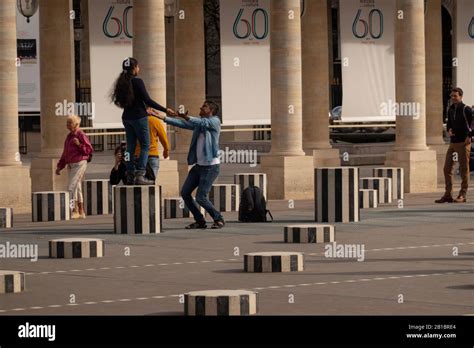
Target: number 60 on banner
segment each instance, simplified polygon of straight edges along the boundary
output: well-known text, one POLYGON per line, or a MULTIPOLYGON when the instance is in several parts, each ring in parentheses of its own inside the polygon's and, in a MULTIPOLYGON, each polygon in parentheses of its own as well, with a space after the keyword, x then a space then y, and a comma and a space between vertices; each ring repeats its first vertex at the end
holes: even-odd
POLYGON ((132 39, 134 37, 129 33, 128 22, 128 12, 134 7, 129 6, 124 9, 122 16, 122 20, 116 17, 112 17, 112 14, 115 8, 114 6, 111 6, 104 20, 103 25, 103 31, 105 35, 109 38, 116 38, 120 36, 123 32, 128 38, 132 39), (114 34, 109 31, 109 23, 112 19, 118 26, 114 34))
POLYGON ((233 30, 235 37, 242 40, 248 39, 252 34, 255 39, 259 40, 263 40, 268 37, 269 31, 269 17, 267 11, 261 8, 258 8, 253 11, 252 16, 251 23, 247 20, 242 18, 245 9, 240 9, 240 10, 234 23, 233 30), (258 12, 262 14, 264 22, 264 30, 263 34, 259 35, 256 30, 257 24, 257 16, 258 12), (246 27, 246 33, 242 35, 239 33, 238 28, 239 22, 243 22, 246 27))
POLYGON ((384 30, 384 17, 382 11, 378 9, 374 9, 369 12, 369 17, 368 21, 361 19, 362 9, 359 9, 357 14, 353 23, 352 29, 353 33, 356 38, 363 39, 367 37, 370 32, 370 37, 375 40, 379 39, 383 36, 384 30), (379 32, 376 36, 373 31, 374 14, 378 14, 379 18, 379 32), (363 34, 359 34, 357 26, 359 22, 363 24, 364 29, 362 33, 363 34))

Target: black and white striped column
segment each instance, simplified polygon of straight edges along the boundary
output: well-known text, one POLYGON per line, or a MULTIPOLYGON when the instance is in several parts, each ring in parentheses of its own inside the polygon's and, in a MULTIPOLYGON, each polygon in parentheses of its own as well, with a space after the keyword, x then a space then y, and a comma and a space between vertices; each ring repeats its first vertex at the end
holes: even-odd
POLYGON ((220 212, 231 212, 238 211, 240 203, 240 189, 239 185, 233 184, 214 184, 211 189, 209 194, 209 198, 212 203, 216 209, 220 212))
POLYGON ((36 192, 32 193, 32 218, 33 222, 58 221, 70 220, 71 203, 70 198, 70 194, 67 190, 62 192, 36 192))
MULTIPOLYGON (((165 219, 188 218, 193 216, 190 211, 185 204, 182 198, 168 198, 164 200, 164 217, 165 219)), ((199 207, 202 214, 205 215, 206 213, 205 208, 199 207)))
POLYGON ((339 222, 346 223, 360 221, 359 194, 359 169, 356 167, 332 167, 330 168, 315 168, 314 188, 315 190, 315 221, 324 223, 333 222, 339 222))
POLYGON ((265 173, 239 173, 234 175, 234 184, 240 185, 240 195, 247 188, 250 186, 254 186, 259 187, 262 191, 263 195, 266 200, 267 194, 267 177, 265 173))
POLYGON ((386 177, 391 179, 392 183, 392 198, 396 201, 400 199, 404 199, 404 169, 395 167, 383 167, 379 168, 373 168, 373 177, 386 177))
POLYGON ((13 209, 8 207, 0 207, 0 229, 12 228, 13 226, 13 209))
POLYGON ((377 208, 378 206, 378 191, 374 189, 360 189, 359 192, 359 204, 361 209, 373 208, 377 208))
POLYGON ((258 293, 253 291, 241 290, 208 290, 206 291, 196 291, 185 294, 185 298, 184 311, 186 316, 244 316, 258 314, 258 293))
POLYGON ((99 258, 104 256, 105 252, 105 248, 104 241, 100 239, 86 238, 65 238, 61 239, 55 239, 49 241, 49 258, 63 258, 67 259, 76 258, 99 258))
POLYGON ((303 271, 304 267, 304 258, 302 253, 292 252, 258 252, 256 253, 249 253, 244 255, 244 271, 252 273, 263 273, 286 272, 294 272, 303 271))
POLYGON ((329 243, 335 241, 335 229, 333 225, 323 224, 313 224, 309 225, 292 225, 284 227, 284 243, 329 243))
POLYGON ((11 293, 17 293, 25 291, 25 274, 24 272, 4 270, 0 270, 0 294, 11 293))
POLYGON ((161 186, 149 185, 151 186, 118 186, 114 187, 114 229, 116 234, 154 234, 162 232, 161 198, 162 194, 161 186))
POLYGON ((385 204, 392 203, 392 184, 390 178, 379 178, 374 177, 370 178, 360 178, 360 185, 361 189, 374 189, 378 191, 378 204, 385 204))
POLYGON ((86 215, 107 215, 113 213, 113 205, 112 188, 109 180, 84 180, 83 185, 84 207, 86 215))

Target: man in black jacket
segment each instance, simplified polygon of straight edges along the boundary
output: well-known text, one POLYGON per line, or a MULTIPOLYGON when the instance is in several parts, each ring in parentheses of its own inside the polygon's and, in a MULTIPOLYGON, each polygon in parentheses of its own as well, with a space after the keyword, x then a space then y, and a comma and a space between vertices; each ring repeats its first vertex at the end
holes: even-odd
POLYGON ((470 172, 469 169, 469 163, 470 157, 472 132, 471 127, 473 115, 472 114, 472 108, 466 105, 462 102, 463 96, 463 90, 460 88, 453 88, 451 95, 453 105, 449 108, 447 118, 447 130, 450 136, 451 142, 447 152, 444 168, 445 184, 445 194, 441 199, 434 201, 437 203, 453 202, 458 203, 465 203, 468 188, 470 172), (453 201, 452 194, 452 180, 454 172, 454 163, 458 161, 459 163, 460 172, 462 179, 461 189, 457 198, 453 201))

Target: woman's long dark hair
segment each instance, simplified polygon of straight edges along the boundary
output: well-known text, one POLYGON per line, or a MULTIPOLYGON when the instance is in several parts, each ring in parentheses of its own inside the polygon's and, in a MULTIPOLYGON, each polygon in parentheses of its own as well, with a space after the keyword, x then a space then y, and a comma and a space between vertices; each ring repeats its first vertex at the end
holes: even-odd
POLYGON ((128 58, 122 63, 122 67, 123 71, 117 79, 114 86, 113 90, 111 94, 111 100, 114 104, 123 109, 124 108, 133 105, 134 101, 134 93, 131 81, 134 76, 133 71, 138 64, 138 61, 134 58, 128 58))

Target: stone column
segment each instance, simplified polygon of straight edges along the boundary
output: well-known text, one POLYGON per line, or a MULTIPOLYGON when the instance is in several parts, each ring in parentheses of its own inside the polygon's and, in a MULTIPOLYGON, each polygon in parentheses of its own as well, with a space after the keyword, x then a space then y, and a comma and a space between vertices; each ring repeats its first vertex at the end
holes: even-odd
POLYGON ((442 45, 442 18, 441 14, 442 6, 442 0, 428 0, 427 5, 427 9, 425 17, 426 59, 426 99, 427 105, 426 122, 427 144, 430 149, 437 152, 437 171, 438 181, 443 179, 443 169, 447 146, 443 138, 443 120, 445 112, 443 109, 443 80, 442 45))
POLYGON ((307 155, 314 155, 314 167, 340 166, 339 150, 332 148, 329 142, 329 120, 328 115, 330 108, 330 75, 329 68, 331 63, 329 59, 330 55, 330 45, 329 36, 333 34, 328 22, 331 9, 331 5, 328 0, 306 1, 306 10, 302 20, 302 52, 303 114, 303 148, 307 155))
POLYGON ((302 118, 302 72, 300 0, 271 0, 271 22, 270 26, 271 40, 271 100, 272 144, 270 154, 261 157, 261 168, 268 175, 269 187, 268 193, 269 199, 300 199, 313 197, 313 158, 305 155, 303 149, 302 118))
MULTIPOLYGON (((199 110, 206 97, 205 86, 206 71, 205 66, 204 10, 203 0, 180 0, 178 3, 178 12, 174 18, 175 22, 175 89, 176 107, 177 111, 182 111, 189 110, 189 115, 199 115, 199 110)), ((187 157, 192 135, 190 130, 176 129, 176 148, 174 152, 174 158, 178 160, 179 180, 181 186, 186 178, 188 173, 187 157)))
MULTIPOLYGON (((0 176, 0 205, 6 207, 13 208, 14 213, 27 213, 31 212, 31 181, 28 167, 22 165, 19 152, 18 109, 18 76, 16 63, 17 53, 16 20, 16 0, 7 0, 0 3, 0 54, 0 65, 2 69, 0 76, 0 176)), ((22 18, 19 20, 26 20, 26 18, 22 18)))
POLYGON ((72 10, 72 0, 39 1, 40 23, 40 57, 41 111, 41 151, 37 158, 33 158, 31 167, 32 191, 61 191, 67 189, 68 174, 64 170, 60 176, 55 175, 55 170, 63 149, 63 145, 68 132, 66 128, 66 117, 62 115, 56 115, 56 103, 71 102, 75 102, 74 79, 74 49, 73 20, 69 17, 72 10))
POLYGON ((396 19, 396 99, 400 106, 410 102, 411 116, 397 116, 396 123, 396 142, 393 152, 387 153, 386 166, 405 168, 405 192, 434 192, 437 188, 437 181, 436 152, 428 149, 426 142, 426 80, 424 14, 424 0, 397 0, 397 9, 403 11, 403 19, 396 19))
MULTIPOLYGON (((164 0, 143 0, 134 2, 133 17, 134 36, 133 45, 133 56, 138 60, 141 70, 140 76, 144 81, 147 89, 151 97, 160 104, 167 107, 166 79, 166 58, 165 31, 164 0)), ((160 145, 161 162, 157 182, 162 188, 164 197, 175 197, 179 194, 178 183, 178 177, 177 162, 163 159, 162 155, 163 147, 160 145)))

